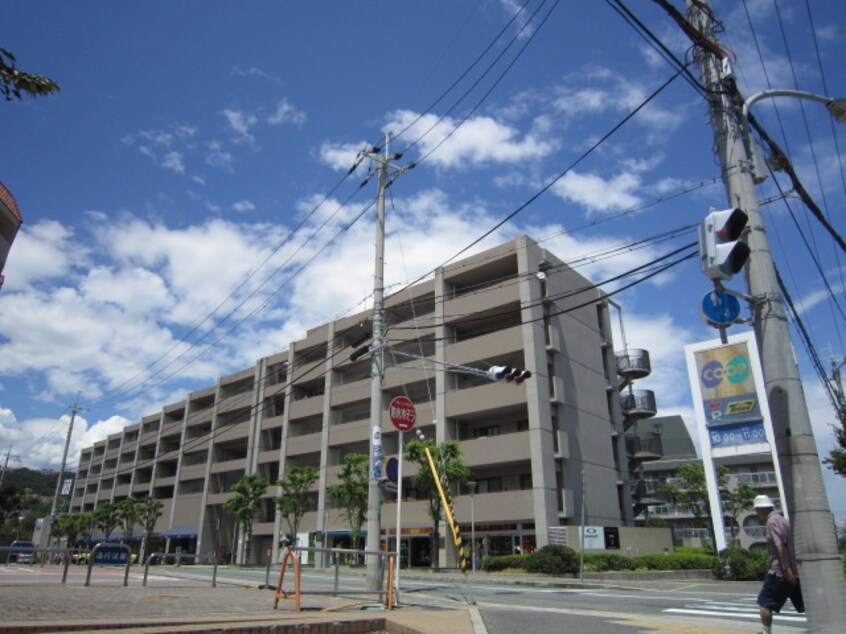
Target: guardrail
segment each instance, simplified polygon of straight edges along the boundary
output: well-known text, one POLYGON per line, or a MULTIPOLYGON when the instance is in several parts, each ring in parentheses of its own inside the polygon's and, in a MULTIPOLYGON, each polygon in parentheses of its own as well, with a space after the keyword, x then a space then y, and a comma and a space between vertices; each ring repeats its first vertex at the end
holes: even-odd
POLYGON ((216 556, 188 553, 179 553, 155 552, 150 554, 146 559, 144 567, 144 572, 142 586, 146 586, 148 577, 149 567, 153 560, 160 557, 162 560, 175 559, 175 565, 180 566, 183 559, 192 560, 207 558, 213 559, 214 566, 211 586, 216 588, 216 582, 218 563, 216 556))
POLYGON ((62 586, 66 584, 68 573, 68 569, 74 554, 83 553, 88 553, 88 549, 60 547, 40 547, 0 546, 0 553, 7 553, 4 563, 8 564, 10 555, 23 553, 32 554, 32 559, 31 564, 39 563, 43 568, 53 556, 58 557, 64 565, 62 579, 62 586))

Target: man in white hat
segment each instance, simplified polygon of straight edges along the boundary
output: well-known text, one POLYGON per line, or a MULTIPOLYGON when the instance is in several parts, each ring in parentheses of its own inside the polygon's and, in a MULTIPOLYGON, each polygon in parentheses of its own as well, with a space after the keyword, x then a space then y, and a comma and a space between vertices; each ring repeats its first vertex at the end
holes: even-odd
POLYGON ((757 600, 760 610, 760 616, 763 628, 763 634, 771 634, 773 612, 779 613, 789 597, 797 612, 804 612, 804 605, 795 557, 793 540, 789 521, 780 514, 774 511, 774 504, 767 495, 758 495, 754 501, 754 508, 761 524, 766 526, 768 551, 770 555, 770 567, 757 600))

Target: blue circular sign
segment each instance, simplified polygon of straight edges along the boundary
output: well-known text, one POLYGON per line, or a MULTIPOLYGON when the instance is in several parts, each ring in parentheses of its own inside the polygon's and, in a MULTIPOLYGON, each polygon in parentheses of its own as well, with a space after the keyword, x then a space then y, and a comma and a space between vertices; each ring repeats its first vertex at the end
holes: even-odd
POLYGON ((712 290, 705 294, 702 303, 701 310, 704 320, 710 325, 719 327, 730 325, 736 321, 740 314, 741 308, 738 298, 733 295, 715 290, 712 290))
POLYGON ((396 457, 392 457, 387 460, 385 471, 387 477, 389 481, 396 483, 398 479, 398 460, 396 457))

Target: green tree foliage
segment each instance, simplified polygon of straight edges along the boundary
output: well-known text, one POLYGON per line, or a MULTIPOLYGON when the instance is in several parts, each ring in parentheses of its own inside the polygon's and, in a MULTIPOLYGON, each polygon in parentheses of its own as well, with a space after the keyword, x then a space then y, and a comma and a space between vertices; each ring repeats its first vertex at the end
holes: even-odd
POLYGON ((92 536, 96 526, 96 519, 94 511, 87 511, 82 513, 78 514, 79 528, 79 535, 85 537, 85 542, 87 547, 90 548, 92 544, 92 536))
POLYGON ((229 490, 235 495, 224 502, 224 508, 227 512, 235 517, 244 535, 245 549, 245 562, 249 562, 254 519, 260 508, 261 497, 266 493, 269 483, 264 478, 257 474, 244 474, 229 490))
POLYGON ((157 520, 162 514, 163 503, 159 500, 147 497, 148 498, 141 498, 138 503, 138 521, 144 530, 143 551, 143 557, 146 558, 149 553, 149 544, 153 534, 157 520))
POLYGON ((837 445, 823 461, 823 463, 829 466, 834 472, 842 477, 846 477, 846 405, 840 409, 838 416, 839 425, 832 425, 837 445))
POLYGON ((4 486, 0 492, 0 526, 4 525, 7 519, 17 516, 23 508, 24 501, 24 497, 21 491, 15 486, 4 486))
MULTIPOLYGON (((739 531, 739 519, 742 514, 752 508, 757 492, 755 488, 745 483, 739 483, 733 487, 729 481, 728 476, 721 478, 721 500, 724 513, 733 520, 732 531, 732 535, 736 538, 739 531), (729 482, 723 486, 723 481, 729 482)), ((721 475, 718 469, 718 479, 721 475)))
POLYGON ((6 100, 21 99, 24 93, 33 97, 51 94, 60 90, 59 85, 50 78, 21 71, 16 66, 16 60, 13 54, 6 49, 0 47, 0 91, 6 100))
POLYGON ((3 488, 10 486, 20 491, 28 491, 35 496, 52 500, 56 487, 58 476, 58 471, 44 471, 34 470, 27 468, 7 469, 3 476, 3 488))
POLYGON ((286 475, 277 482, 283 493, 274 500, 276 505, 289 528, 288 537, 292 547, 296 547, 296 536, 302 519, 306 512, 316 507, 315 500, 310 491, 320 475, 317 468, 309 466, 297 466, 289 469, 286 475))
POLYGON ((571 574, 579 571, 579 559, 574 550, 565 546, 557 545, 548 545, 536 551, 525 560, 524 566, 527 572, 544 574, 557 575, 571 574))
POLYGON ((57 516, 52 531, 52 536, 58 538, 65 538, 67 547, 73 547, 79 536, 84 531, 84 525, 82 521, 84 519, 82 514, 69 514, 65 513, 57 516))
POLYGON ((112 533, 120 524, 117 506, 109 501, 98 505, 94 511, 94 517, 96 528, 100 530, 103 534, 103 541, 108 542, 112 533))
POLYGON ((124 543, 131 543, 133 535, 134 527, 139 521, 139 499, 132 497, 128 497, 118 502, 116 506, 117 516, 120 523, 124 530, 124 543))
POLYGON ((340 507, 342 515, 350 528, 353 548, 357 546, 362 527, 365 521, 368 508, 369 480, 369 455, 359 453, 349 453, 344 456, 344 462, 338 476, 341 483, 327 487, 327 493, 340 507))
MULTIPOLYGON (((662 484, 662 490, 679 510, 693 515, 696 521, 700 526, 708 528, 713 538, 714 528, 709 501, 704 465, 700 462, 680 465, 672 481, 662 484)), ((720 494, 724 516, 733 520, 736 525, 741 514, 751 509, 757 491, 749 485, 742 483, 729 485, 729 470, 723 465, 716 465, 717 484, 720 494)))
POLYGON ((468 483, 472 474, 463 461, 459 442, 454 440, 438 444, 430 440, 412 440, 405 447, 405 458, 419 466, 417 472, 412 478, 412 485, 428 499, 428 514, 433 523, 433 530, 430 546, 430 555, 433 569, 438 567, 438 545, 440 538, 439 526, 443 508, 429 461, 425 451, 427 447, 431 454, 440 478, 441 485, 445 491, 451 491, 451 484, 456 486, 468 483))

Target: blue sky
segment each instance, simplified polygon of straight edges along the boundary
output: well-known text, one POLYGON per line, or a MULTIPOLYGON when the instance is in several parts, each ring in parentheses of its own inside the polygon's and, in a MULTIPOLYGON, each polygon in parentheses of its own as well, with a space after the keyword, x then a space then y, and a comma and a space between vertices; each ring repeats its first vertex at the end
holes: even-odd
MULTIPOLYGON (((368 165, 343 178, 364 144, 381 144, 386 130, 398 134, 391 147, 417 166, 396 180, 388 200, 386 282, 394 289, 441 264, 503 220, 567 168, 676 72, 605 2, 568 2, 511 0, 431 0, 427 2, 67 2, 6 1, 1 46, 14 52, 22 69, 52 77, 63 88, 57 96, 0 104, 0 178, 15 196, 25 221, 8 260, 0 300, 0 452, 12 448, 11 466, 58 467, 69 409, 79 391, 82 405, 69 458, 74 465, 80 448, 256 359, 281 350, 315 324, 371 306, 373 213, 364 211, 376 191, 374 181, 359 189, 368 165)), ((538 198, 472 249, 479 250, 526 233, 598 283, 696 240, 693 228, 711 207, 726 207, 704 100, 687 82, 677 78, 636 115, 538 198), (673 230, 666 239, 634 243, 673 230)), ((736 55, 735 70, 744 95, 771 87, 846 94, 842 52, 846 35, 846 7, 841 1, 728 0, 711 3, 725 26, 721 42, 736 55)), ((620 295, 629 347, 650 349, 655 373, 637 386, 655 390, 661 412, 694 419, 684 364, 683 345, 717 336, 699 317, 698 305, 710 285, 693 259, 620 295)), ((842 309, 828 297, 820 268, 839 303, 844 300, 841 256, 795 197, 763 206, 776 263, 824 362, 845 356, 842 309), (791 209, 810 246, 797 235, 791 209)), ((786 149, 808 189, 844 233, 843 135, 820 105, 780 99, 755 105, 756 117, 786 149)), ((798 339, 795 344, 821 455, 831 450, 833 413, 798 339)), ((655 3, 638 1, 629 7, 681 59, 689 58, 689 42, 655 3)), ((833 511, 846 518, 844 484, 824 469, 833 511)), ((758 190, 763 201, 778 195, 771 179, 758 190)))

